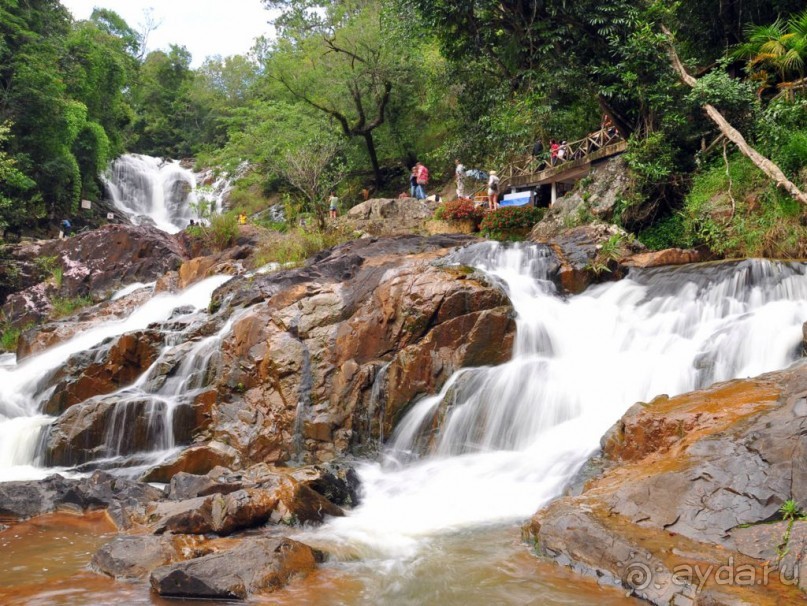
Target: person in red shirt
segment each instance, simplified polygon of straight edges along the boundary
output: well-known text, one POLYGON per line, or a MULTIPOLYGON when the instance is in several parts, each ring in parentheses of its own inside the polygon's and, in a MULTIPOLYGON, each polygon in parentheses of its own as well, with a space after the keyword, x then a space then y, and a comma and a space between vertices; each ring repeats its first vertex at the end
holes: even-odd
POLYGON ((417 199, 421 200, 426 198, 425 188, 428 184, 429 178, 429 170, 420 162, 416 163, 417 173, 417 180, 416 195, 417 199))

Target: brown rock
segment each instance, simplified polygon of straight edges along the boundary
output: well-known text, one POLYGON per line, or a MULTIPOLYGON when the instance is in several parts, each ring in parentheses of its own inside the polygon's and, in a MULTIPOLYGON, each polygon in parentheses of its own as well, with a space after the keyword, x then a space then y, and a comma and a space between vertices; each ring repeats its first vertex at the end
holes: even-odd
POLYGON ((245 599, 257 591, 270 591, 282 588, 295 576, 307 573, 314 569, 319 556, 309 547, 291 539, 252 538, 242 542, 234 549, 159 568, 152 573, 150 579, 152 588, 161 596, 201 599, 245 599))
POLYGON ((807 447, 802 421, 807 415, 807 372, 802 366, 753 379, 733 381, 673 398, 659 397, 649 404, 636 404, 603 439, 604 471, 588 481, 581 495, 561 498, 535 515, 529 528, 539 552, 584 573, 617 580, 632 593, 655 604, 684 603, 742 603, 765 604, 795 603, 804 599, 792 579, 800 570, 806 532, 803 524, 795 525, 791 536, 793 557, 778 560, 784 535, 783 524, 767 525, 787 499, 807 503, 807 474, 802 463, 807 447), (715 574, 694 582, 691 572, 696 564, 703 571, 726 566, 755 575, 752 583, 721 583, 715 574), (624 552, 653 571, 652 582, 639 586, 625 573, 630 571, 624 552), (690 570, 690 577, 675 572, 690 570), (697 602, 681 601, 697 596, 697 602))
POLYGON ((672 248, 658 251, 652 251, 643 253, 635 254, 621 261, 624 266, 645 268, 674 265, 680 265, 692 263, 697 263, 706 260, 706 256, 701 251, 694 249, 688 249, 672 248))
POLYGON ((121 335, 110 347, 105 347, 100 356, 96 351, 84 352, 72 356, 66 365, 58 373, 53 394, 45 404, 43 410, 47 414, 57 416, 73 405, 98 395, 108 394, 134 382, 158 357, 162 343, 162 335, 155 331, 142 331, 121 335))
POLYGON ((234 467, 238 465, 239 456, 237 451, 223 443, 216 441, 212 441, 205 444, 193 445, 179 453, 175 458, 153 468, 146 473, 141 479, 146 482, 155 482, 168 483, 174 475, 180 472, 185 472, 191 474, 206 474, 217 466, 228 467, 234 467))

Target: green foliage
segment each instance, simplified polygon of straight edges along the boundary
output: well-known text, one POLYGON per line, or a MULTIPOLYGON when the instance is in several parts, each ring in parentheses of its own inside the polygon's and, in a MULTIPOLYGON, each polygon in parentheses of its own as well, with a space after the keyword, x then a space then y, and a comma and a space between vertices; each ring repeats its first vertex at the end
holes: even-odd
POLYGON ((664 218, 640 232, 638 237, 641 242, 651 250, 662 250, 667 248, 680 247, 686 248, 692 245, 683 217, 680 213, 674 213, 664 218))
POLYGON ((11 352, 16 351, 18 343, 22 330, 18 328, 8 326, 4 326, 0 335, 0 350, 11 352))
POLYGON ((93 304, 93 299, 89 296, 63 297, 56 296, 51 301, 53 318, 59 318, 71 315, 78 310, 93 304))
POLYGON ((219 250, 224 250, 234 243, 238 235, 238 225, 236 213, 226 213, 212 216, 210 220, 210 226, 207 230, 207 236, 214 247, 219 250))
POLYGON ((527 234, 543 217, 545 209, 528 205, 515 207, 503 207, 486 214, 480 225, 480 229, 486 237, 499 240, 519 240, 524 238, 527 234))
POLYGON ((276 263, 281 267, 288 267, 300 265, 311 256, 319 252, 350 240, 356 237, 351 233, 339 230, 319 231, 310 231, 300 228, 296 228, 280 235, 262 247, 256 256, 256 266, 261 266, 271 263, 276 263))

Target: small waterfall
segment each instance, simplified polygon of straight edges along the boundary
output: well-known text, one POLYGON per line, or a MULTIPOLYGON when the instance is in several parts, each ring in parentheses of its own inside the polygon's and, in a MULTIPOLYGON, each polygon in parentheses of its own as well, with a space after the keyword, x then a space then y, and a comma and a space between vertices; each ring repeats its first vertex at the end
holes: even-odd
MULTIPOLYGON (((199 310, 206 309, 215 289, 228 280, 230 276, 215 276, 202 281, 177 294, 158 294, 136 309, 125 319, 105 322, 66 341, 16 364, 5 359, 0 366, 0 481, 14 478, 44 476, 53 471, 34 467, 41 432, 56 419, 40 414, 41 407, 49 392, 41 388, 45 380, 73 354, 94 348, 107 339, 133 331, 142 330, 153 324, 167 321, 176 309, 199 310)), ((156 453, 174 447, 173 416, 178 406, 187 402, 171 394, 178 389, 174 383, 167 381, 164 385, 151 389, 139 387, 139 383, 109 395, 96 397, 93 401, 114 404, 106 437, 106 450, 102 456, 118 457, 125 452, 130 453, 127 432, 134 431, 128 420, 135 410, 145 414, 142 430, 148 434, 145 440, 154 440, 150 446, 156 453)), ((182 359, 177 361, 177 377, 200 370, 198 366, 209 361, 216 347, 209 336, 193 343, 182 359)), ((151 368, 163 362, 170 351, 168 347, 151 368)), ((189 391, 182 398, 192 398, 195 392, 189 391)))
POLYGON ((104 182, 115 206, 132 218, 138 224, 147 221, 151 222, 158 228, 174 234, 186 226, 193 215, 191 205, 194 201, 195 178, 192 172, 182 167, 179 162, 135 154, 129 154, 120 157, 112 162, 103 177, 104 182))
POLYGON ((380 562, 416 558, 435 536, 455 530, 498 522, 523 520, 557 494, 598 446, 600 437, 633 404, 662 394, 675 395, 736 377, 752 376, 787 366, 799 356, 803 322, 807 319, 807 272, 804 265, 757 260, 688 267, 632 271, 625 280, 591 288, 581 295, 559 298, 548 278, 547 250, 535 245, 505 246, 486 242, 461 251, 451 260, 475 266, 506 287, 517 314, 517 337, 512 361, 494 368, 463 369, 450 378, 441 393, 418 402, 398 426, 381 463, 365 465, 360 471, 365 492, 361 507, 303 538, 311 544, 380 562))

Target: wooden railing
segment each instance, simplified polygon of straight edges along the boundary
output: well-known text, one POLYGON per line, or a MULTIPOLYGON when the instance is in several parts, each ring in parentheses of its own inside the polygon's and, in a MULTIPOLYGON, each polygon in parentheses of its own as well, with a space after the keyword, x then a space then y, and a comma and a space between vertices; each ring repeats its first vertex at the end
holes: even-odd
POLYGON ((512 162, 499 173, 501 182, 509 182, 514 178, 534 174, 550 168, 556 168, 568 163, 580 160, 599 150, 624 140, 615 128, 602 129, 588 135, 584 138, 561 146, 564 151, 562 158, 558 157, 552 158, 550 150, 545 150, 544 157, 529 156, 512 162))
MULTIPOLYGON (((536 157, 531 154, 525 156, 512 162, 497 173, 500 179, 500 192, 510 186, 514 178, 527 177, 552 168, 552 173, 568 164, 574 163, 578 165, 585 164, 585 158, 607 147, 625 141, 615 128, 608 128, 591 133, 584 138, 561 146, 563 150, 562 158, 551 156, 551 150, 545 150, 542 157, 536 157)), ((487 184, 474 192, 473 199, 478 202, 487 202, 487 184)), ((606 150, 605 155, 611 155, 606 150)))

